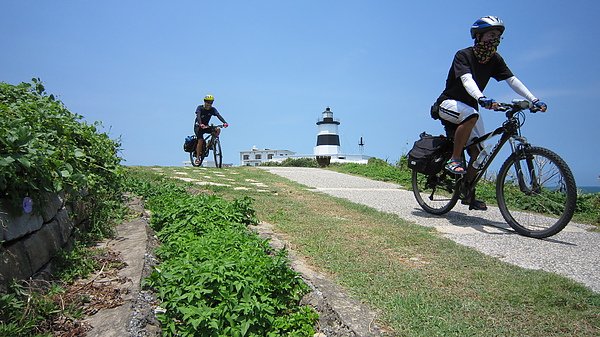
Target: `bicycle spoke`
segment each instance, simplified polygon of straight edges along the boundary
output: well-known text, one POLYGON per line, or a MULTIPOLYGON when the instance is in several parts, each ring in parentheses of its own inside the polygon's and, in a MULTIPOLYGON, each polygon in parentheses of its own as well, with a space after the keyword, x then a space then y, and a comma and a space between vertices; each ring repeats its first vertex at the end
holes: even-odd
POLYGON ((562 159, 549 150, 541 148, 528 148, 525 157, 511 156, 503 165, 499 172, 497 186, 497 194, 499 206, 502 213, 509 225, 522 234, 535 237, 546 237, 555 234, 564 228, 573 215, 576 197, 575 185, 574 180, 570 171, 562 159), (526 176, 519 176, 519 172, 526 176))
POLYGON ((426 175, 413 171, 412 180, 413 193, 420 206, 428 213, 440 215, 446 213, 452 209, 457 202, 458 198, 458 192, 456 188, 456 181, 450 177, 445 172, 441 172, 435 175, 426 175))

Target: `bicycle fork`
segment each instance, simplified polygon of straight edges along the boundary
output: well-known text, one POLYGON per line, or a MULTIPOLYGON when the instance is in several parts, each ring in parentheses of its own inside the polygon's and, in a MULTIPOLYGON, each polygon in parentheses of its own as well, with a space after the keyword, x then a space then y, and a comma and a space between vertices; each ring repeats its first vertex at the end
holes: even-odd
POLYGON ((525 150, 531 147, 524 137, 515 137, 515 139, 511 138, 510 141, 512 150, 515 155, 514 167, 519 187, 522 192, 527 195, 531 195, 540 193, 541 189, 538 178, 536 174, 535 165, 532 152, 525 150), (521 159, 525 159, 526 168, 523 168, 521 164, 521 159), (517 140, 519 143, 515 144, 517 140), (529 180, 529 183, 526 181, 529 180))

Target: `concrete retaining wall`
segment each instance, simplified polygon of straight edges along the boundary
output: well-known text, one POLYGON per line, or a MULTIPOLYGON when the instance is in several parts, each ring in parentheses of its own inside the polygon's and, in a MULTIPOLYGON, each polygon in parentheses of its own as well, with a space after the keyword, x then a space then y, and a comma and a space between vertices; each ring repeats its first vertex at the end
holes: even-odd
POLYGON ((41 203, 33 206, 33 212, 26 214, 21 210, 15 211, 0 201, 0 291, 4 291, 12 279, 28 279, 44 269, 52 258, 71 241, 75 228, 80 226, 86 218, 82 206, 65 202, 63 197, 59 195, 47 195, 41 203), (71 216, 77 213, 77 217, 71 216))

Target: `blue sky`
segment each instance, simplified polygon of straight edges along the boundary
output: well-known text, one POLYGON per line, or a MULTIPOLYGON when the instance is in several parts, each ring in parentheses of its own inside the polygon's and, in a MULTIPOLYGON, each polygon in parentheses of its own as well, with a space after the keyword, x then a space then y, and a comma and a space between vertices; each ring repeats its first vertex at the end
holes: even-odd
MULTIPOLYGON (((361 0, 249 1, 29 1, 0 0, 0 81, 16 84, 39 76, 49 92, 58 96, 72 112, 83 115, 87 121, 103 121, 106 133, 121 140, 125 165, 182 165, 188 156, 182 150, 183 139, 192 132, 195 109, 207 92, 216 96, 215 105, 231 125, 222 134, 224 162, 239 165, 239 152, 253 147, 283 149, 310 155, 316 142, 316 121, 328 105, 341 122, 339 130, 344 153, 359 153, 358 140, 363 137, 365 154, 395 162, 409 149, 420 132, 442 133, 440 123, 429 118, 428 108, 441 92, 454 52, 472 44, 468 28, 479 16, 498 15, 508 26, 499 50, 515 74, 550 107, 546 114, 528 114, 523 133, 533 144, 546 147, 560 154, 573 169, 578 185, 600 185, 600 148, 596 136, 599 131, 600 114, 595 108, 600 91, 600 51, 598 44, 600 26, 591 14, 600 12, 600 4, 595 1, 431 1, 414 2, 361 0)), ((504 82, 491 81, 484 94, 497 100, 518 98, 504 82)), ((502 123, 503 115, 485 110, 483 116, 488 131, 502 123)))

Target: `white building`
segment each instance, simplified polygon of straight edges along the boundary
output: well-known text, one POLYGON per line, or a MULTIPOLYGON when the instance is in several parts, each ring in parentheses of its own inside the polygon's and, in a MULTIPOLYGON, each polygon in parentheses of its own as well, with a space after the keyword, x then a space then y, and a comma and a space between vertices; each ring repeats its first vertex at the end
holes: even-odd
POLYGON ((288 150, 261 149, 256 148, 254 145, 251 150, 247 151, 240 151, 240 166, 258 166, 262 163, 269 161, 275 161, 280 162, 294 155, 296 153, 288 150))

